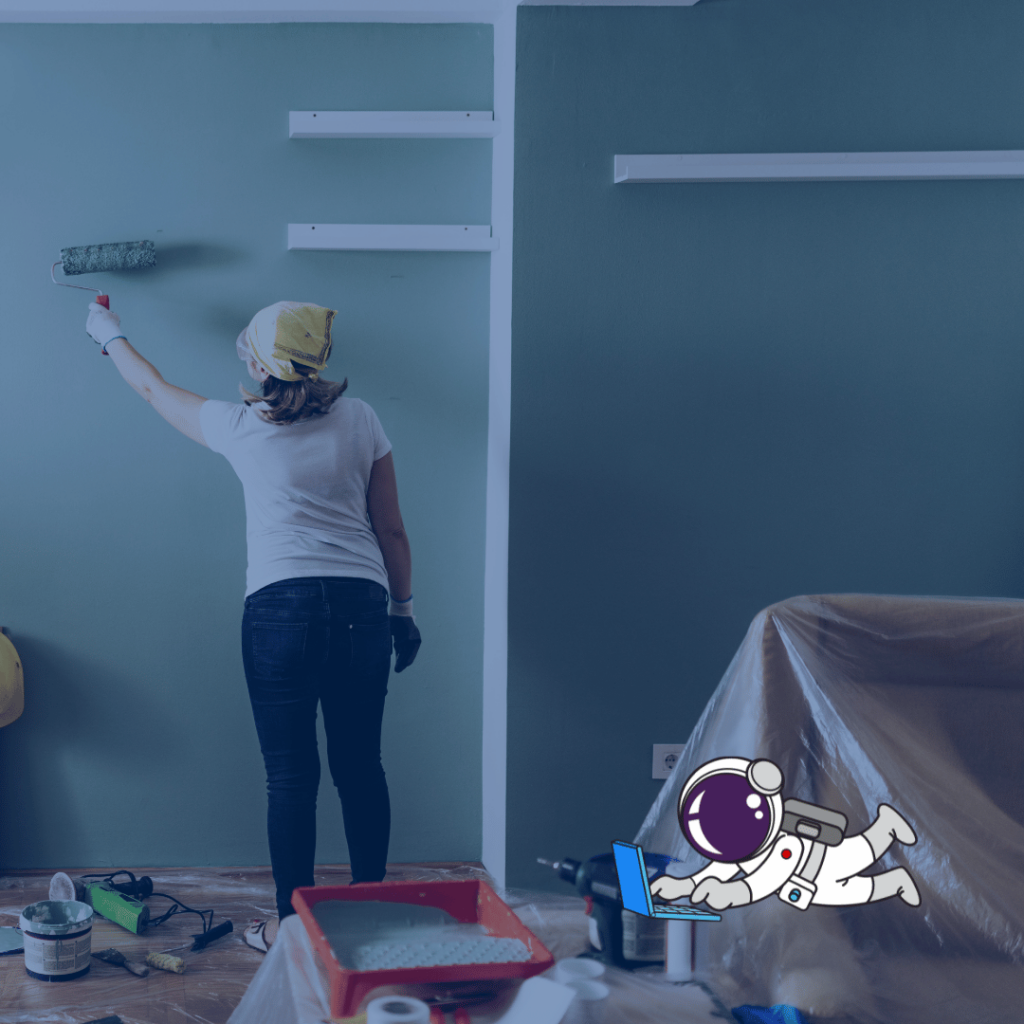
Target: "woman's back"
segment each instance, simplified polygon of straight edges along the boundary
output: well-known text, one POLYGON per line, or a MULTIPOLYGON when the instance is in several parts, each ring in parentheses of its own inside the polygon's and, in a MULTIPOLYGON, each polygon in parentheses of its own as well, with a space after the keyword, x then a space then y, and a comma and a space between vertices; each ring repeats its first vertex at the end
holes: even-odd
POLYGON ((287 425, 265 422, 254 407, 218 401, 206 401, 201 410, 202 431, 210 448, 226 457, 242 482, 246 506, 248 558, 246 596, 277 580, 305 576, 342 575, 372 579, 387 588, 388 578, 377 541, 367 514, 366 493, 373 464, 392 449, 372 408, 358 398, 338 397, 327 412, 287 425))

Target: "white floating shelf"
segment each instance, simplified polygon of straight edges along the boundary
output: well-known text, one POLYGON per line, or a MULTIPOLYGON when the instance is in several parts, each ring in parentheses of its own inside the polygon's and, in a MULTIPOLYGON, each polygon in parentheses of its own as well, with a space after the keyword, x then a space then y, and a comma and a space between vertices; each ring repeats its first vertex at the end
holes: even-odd
POLYGON ((1024 151, 952 151, 948 152, 920 152, 749 154, 614 155, 614 183, 651 183, 744 181, 950 179, 1000 179, 1024 177, 1024 151))
POLYGON ((289 111, 289 138, 491 138, 498 133, 498 123, 494 120, 492 111, 289 111))
POLYGON ((498 240, 493 238, 490 225, 467 225, 323 224, 288 224, 288 250, 363 250, 424 251, 492 251, 498 248, 498 240))

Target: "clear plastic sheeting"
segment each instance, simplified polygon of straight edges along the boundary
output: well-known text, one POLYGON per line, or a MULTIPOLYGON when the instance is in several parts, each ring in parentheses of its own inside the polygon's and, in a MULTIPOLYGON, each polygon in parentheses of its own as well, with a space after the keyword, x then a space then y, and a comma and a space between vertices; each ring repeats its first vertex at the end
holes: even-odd
MULTIPOLYGON (((245 945, 241 933, 254 918, 265 919, 276 914, 274 887, 269 868, 143 868, 127 865, 137 876, 150 875, 158 892, 165 892, 197 910, 215 909, 214 926, 230 919, 235 929, 197 953, 189 950, 193 934, 203 930, 197 915, 180 914, 138 936, 96 914, 93 919, 92 952, 113 946, 131 960, 144 961, 146 953, 187 944, 172 954, 185 960, 186 972, 180 975, 154 969, 143 979, 118 966, 93 959, 87 976, 60 983, 41 982, 26 975, 22 953, 0 956, 0 1023, 5 1024, 75 1024, 117 1014, 127 1024, 226 1024, 266 958, 264 954, 245 945)), ((0 873, 0 926, 14 926, 23 907, 46 898, 53 871, 0 873)), ((391 865, 387 876, 396 880, 431 880, 488 878, 482 868, 472 865, 423 865, 391 865)), ((317 866, 314 879, 318 885, 346 885, 351 877, 348 867, 317 866)), ((154 912, 162 912, 170 903, 154 895, 146 900, 154 912)), ((72 878, 79 875, 92 869, 67 869, 72 878)))
MULTIPOLYGON (((231 919, 235 930, 195 954, 186 947, 171 954, 186 961, 186 972, 180 975, 152 968, 147 978, 139 978, 122 967, 92 958, 89 973, 80 978, 59 983, 42 982, 27 976, 21 953, 0 957, 0 1020, 5 1024, 74 1024, 116 1014, 127 1024, 223 1024, 259 966, 263 955, 242 943, 241 930, 255 917, 274 913, 273 888, 267 871, 236 869, 132 869, 137 875, 149 874, 156 888, 198 909, 215 908, 214 926, 231 919)), ((94 953, 112 946, 132 960, 143 962, 148 951, 159 951, 193 941, 190 936, 203 930, 198 916, 190 914, 175 915, 166 923, 137 935, 95 914, 90 947, 94 953)), ((22 907, 46 898, 52 872, 0 874, 0 924, 15 924, 22 907)), ((154 896, 145 901, 156 911, 167 909, 169 902, 154 896)))
MULTIPOLYGON (((293 915, 282 924, 279 935, 246 994, 228 1024, 318 1024, 329 1019, 329 993, 327 973, 299 918, 293 915)), ((697 984, 675 984, 665 981, 662 971, 650 970, 631 972, 608 967, 601 979, 610 989, 607 1024, 718 1024, 723 1019, 733 1019, 707 989, 697 984)), ((498 894, 557 959, 573 957, 590 950, 584 899, 573 897, 505 889, 498 894)), ((495 982, 495 997, 483 1002, 466 1005, 472 1024, 498 1024, 512 1005, 519 983, 495 982)), ((438 994, 438 986, 385 986, 372 991, 366 1001, 389 994, 403 994, 428 1000, 438 994)), ((474 982, 471 989, 478 991, 482 984, 474 982)))
POLYGON ((691 772, 717 757, 771 758, 786 775, 782 794, 839 811, 848 818, 847 837, 862 832, 874 821, 880 803, 892 805, 912 824, 918 838, 914 845, 894 844, 866 874, 904 865, 910 871, 923 899, 918 908, 894 898, 859 906, 795 909, 773 895, 750 906, 727 909, 721 922, 697 925, 696 974, 729 1006, 791 1004, 817 1019, 838 1019, 866 1024, 995 1024, 1021 1020, 1024 1003, 1024 601, 934 599, 850 595, 794 598, 758 614, 635 839, 646 851, 670 854, 680 861, 669 873, 687 877, 707 864, 685 841, 678 823, 676 801, 691 772))
MULTIPOLYGON (((230 918, 236 930, 199 952, 175 951, 188 965, 182 976, 153 969, 147 978, 138 978, 121 967, 94 960, 89 975, 56 985, 27 977, 22 954, 0 955, 0 1023, 5 1024, 80 1024, 117 1013, 126 1024, 268 1024, 330 1024, 327 974, 297 915, 286 920, 269 954, 254 951, 242 942, 242 929, 254 918, 265 919, 275 913, 274 889, 268 868, 141 869, 129 866, 136 875, 150 874, 158 891, 166 892, 197 909, 215 908, 214 924, 230 918)), ((658 969, 629 972, 609 967, 601 980, 611 988, 606 1024, 712 1024, 731 1017, 706 989, 694 984, 671 984, 658 969)), ((590 950, 584 900, 573 895, 504 890, 498 894, 559 961, 590 950)), ((96 916, 91 949, 117 948, 130 959, 142 960, 148 950, 161 950, 187 942, 202 927, 195 915, 180 915, 138 936, 96 916)), ((14 925, 22 908, 47 896, 51 872, 15 872, 0 876, 0 925, 14 925)), ((477 865, 389 865, 389 880, 493 880, 477 865)), ((495 1024, 511 1004, 518 984, 505 984, 488 1003, 467 1006, 473 1024, 495 1024)), ((346 868, 317 867, 314 877, 318 885, 345 885, 351 876, 346 868)), ((430 988, 375 989, 368 998, 393 992, 430 997, 430 988)), ((167 905, 154 897, 149 900, 157 910, 167 905)))

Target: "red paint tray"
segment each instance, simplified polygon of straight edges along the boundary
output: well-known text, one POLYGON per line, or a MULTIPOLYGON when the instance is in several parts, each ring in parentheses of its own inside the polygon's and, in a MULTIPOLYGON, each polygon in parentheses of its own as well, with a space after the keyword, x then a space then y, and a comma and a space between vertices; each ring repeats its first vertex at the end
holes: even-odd
POLYGON ((402 881, 358 884, 354 886, 305 887, 294 890, 292 901, 327 969, 330 986, 330 1009, 332 1018, 354 1016, 365 995, 379 986, 412 985, 505 979, 528 978, 549 969, 554 963, 551 953, 484 881, 477 880, 453 881, 402 881), (386 901, 442 908, 462 923, 481 924, 491 937, 520 939, 531 953, 530 960, 517 962, 432 966, 366 971, 348 970, 340 964, 312 912, 312 906, 325 900, 386 901))

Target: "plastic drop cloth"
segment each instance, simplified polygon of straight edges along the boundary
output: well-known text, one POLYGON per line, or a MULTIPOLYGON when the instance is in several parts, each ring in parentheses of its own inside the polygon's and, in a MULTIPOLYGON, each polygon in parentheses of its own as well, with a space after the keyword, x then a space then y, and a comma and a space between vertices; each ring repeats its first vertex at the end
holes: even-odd
MULTIPOLYGON (((326 971, 296 915, 286 920, 270 953, 263 954, 243 944, 242 929, 253 919, 275 914, 273 884, 268 868, 144 868, 128 865, 137 875, 150 874, 158 891, 170 893, 193 908, 216 908, 215 924, 230 918, 236 929, 200 952, 176 951, 188 964, 184 975, 153 970, 147 978, 139 978, 120 967, 96 960, 86 977, 53 985, 27 977, 22 954, 0 955, 0 1024, 78 1024, 117 1013, 126 1024, 267 1024, 322 1024, 330 1019, 326 971)), ((697 986, 666 983, 658 971, 628 972, 609 968, 604 980, 612 991, 606 1024, 715 1024, 728 1015, 707 991, 697 986)), ((505 890, 498 893, 557 959, 575 956, 590 949, 584 900, 574 895, 505 890)), ((108 921, 94 917, 92 950, 115 947, 131 959, 142 960, 147 950, 161 950, 189 941, 200 926, 193 915, 180 915, 137 936, 108 921)), ((15 925, 22 907, 47 897, 52 870, 0 874, 0 925, 15 925)), ((452 880, 477 878, 494 883, 481 867, 467 864, 454 866, 402 864, 389 866, 388 877, 395 880, 452 880)), ((509 988, 488 1005, 471 1007, 472 1024, 491 1024, 499 1019, 516 992, 509 988)), ((314 877, 318 885, 344 885, 351 877, 346 867, 317 866, 314 877)), ((168 904, 153 898, 151 910, 163 910, 168 904)), ((391 990, 379 988, 369 998, 391 990)), ((68 870, 73 877, 86 869, 68 870)))
POLYGON ((685 781, 697 766, 720 756, 772 758, 785 772, 784 794, 845 813, 848 837, 869 827, 883 801, 895 807, 913 826, 919 839, 912 847, 895 844, 866 874, 902 865, 912 872, 923 901, 916 909, 897 898, 846 908, 787 906, 774 895, 753 905, 725 910, 722 922, 697 925, 696 972, 728 1006, 791 1004, 817 1019, 836 1018, 861 1024, 1006 1024, 1024 1019, 1024 601, 930 599, 847 595, 794 598, 758 614, 635 839, 646 851, 671 854, 681 861, 669 873, 685 877, 707 864, 686 842, 678 825, 676 803, 685 781))
MULTIPOLYGON (((231 919, 235 930, 198 952, 182 949, 172 953, 186 961, 186 972, 181 975, 153 969, 147 978, 139 978, 121 967, 95 960, 85 977, 61 983, 47 983, 30 978, 25 971, 23 954, 0 955, 0 1024, 76 1024, 116 1014, 127 1024, 226 1024, 266 961, 266 955, 245 945, 241 933, 253 918, 265 919, 276 914, 273 880, 268 868, 143 868, 125 865, 137 875, 151 875, 156 891, 170 894, 194 909, 215 909, 214 925, 231 919)), ((143 961, 146 953, 191 943, 191 936, 202 929, 197 917, 181 913, 137 936, 97 915, 93 918, 92 951, 114 947, 133 960, 143 961)), ((0 925, 16 926, 21 908, 46 897, 53 870, 0 873, 0 925)), ((446 866, 426 865, 389 865, 389 878, 437 880, 487 877, 483 869, 473 865, 446 866)), ((319 865, 314 872, 317 885, 345 885, 351 877, 347 866, 319 865)), ((154 896, 146 900, 155 914, 168 909, 167 901, 154 896)), ((66 868, 72 876, 101 869, 66 868)))
MULTIPOLYGON (((89 974, 71 981, 47 984, 26 975, 23 954, 0 956, 0 1024, 74 1024, 116 1014, 127 1024, 224 1024, 262 962, 262 954, 244 945, 241 932, 251 919, 274 913, 274 892, 269 870, 218 868, 130 868, 137 875, 150 874, 158 892, 167 892, 195 909, 215 908, 214 925, 230 919, 236 929, 197 953, 185 948, 171 954, 185 960, 186 972, 181 975, 153 969, 147 978, 139 978, 119 966, 92 959, 89 974)), ((180 914, 138 936, 95 914, 91 940, 92 952, 113 947, 130 959, 142 962, 149 951, 159 951, 191 942, 191 936, 203 928, 195 915, 180 914)), ((0 873, 0 925, 17 925, 21 908, 47 898, 51 871, 0 873)), ((154 896, 146 901, 154 914, 169 909, 168 901, 154 896)), ((100 869, 69 870, 73 878, 86 870, 100 869)))
MULTIPOLYGON (((275 942, 228 1024, 321 1024, 330 1020, 328 974, 297 914, 284 920, 275 942)), ((735 1020, 706 988, 696 984, 673 984, 665 981, 659 970, 630 972, 609 967, 601 980, 611 989, 604 1024, 719 1024, 724 1019, 735 1020)), ((584 900, 576 897, 512 890, 499 890, 499 895, 551 952, 556 960, 576 956, 590 949, 584 900)), ((491 1001, 467 1007, 472 1024, 498 1024, 511 1005, 519 984, 503 984, 491 1001)), ((375 989, 364 1002, 393 992, 427 999, 437 991, 429 986, 389 986, 375 989)))

